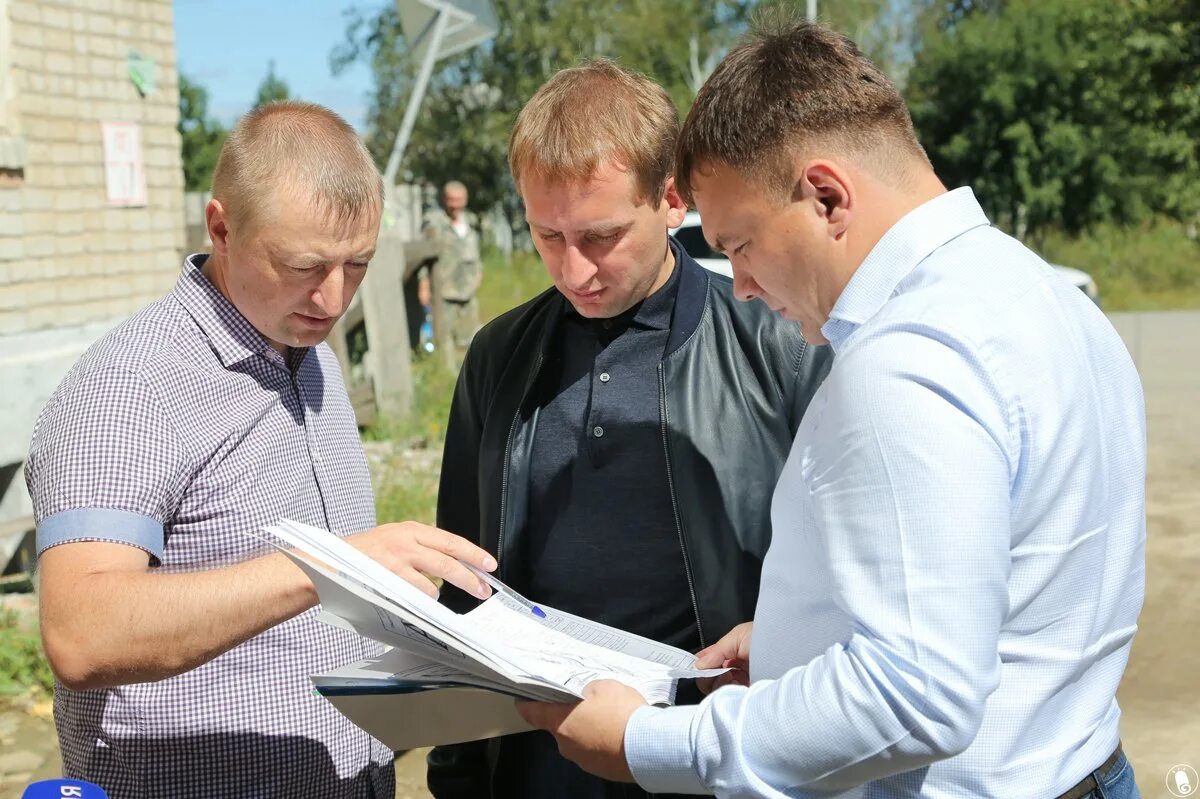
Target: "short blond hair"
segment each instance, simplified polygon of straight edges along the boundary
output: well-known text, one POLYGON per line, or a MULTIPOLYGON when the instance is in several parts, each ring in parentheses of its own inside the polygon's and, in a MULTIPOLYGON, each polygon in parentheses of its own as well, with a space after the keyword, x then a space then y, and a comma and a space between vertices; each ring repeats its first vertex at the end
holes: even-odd
POLYGON ((310 193, 316 208, 340 225, 354 224, 366 213, 380 213, 383 205, 383 183, 378 170, 357 133, 343 118, 323 106, 299 101, 277 101, 260 106, 240 118, 226 138, 213 175, 212 196, 221 203, 233 227, 244 232, 262 224, 277 189, 284 187, 310 193))
POLYGON ((589 179, 604 163, 615 162, 632 173, 641 201, 661 202, 666 181, 673 171, 675 145, 679 129, 678 113, 664 89, 644 75, 605 59, 596 59, 559 72, 538 90, 520 112, 510 136, 508 155, 510 170, 520 192, 522 176, 531 175, 556 183, 589 179))

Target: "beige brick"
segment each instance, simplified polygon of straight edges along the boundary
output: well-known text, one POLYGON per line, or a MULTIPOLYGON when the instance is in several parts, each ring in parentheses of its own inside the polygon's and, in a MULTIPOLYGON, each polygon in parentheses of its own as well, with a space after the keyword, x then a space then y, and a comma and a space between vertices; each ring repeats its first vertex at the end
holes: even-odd
POLYGON ((104 233, 104 241, 103 252, 108 253, 122 253, 132 249, 129 245, 130 238, 128 233, 122 231, 106 230, 104 233))
POLYGON ((22 237, 2 237, 0 240, 0 261, 16 261, 25 257, 25 239, 22 237))
POLYGON ((83 245, 82 236, 84 232, 82 215, 77 213, 58 213, 56 217, 56 233, 65 238, 60 241, 59 253, 68 253, 81 252, 83 245), (64 249, 63 242, 68 239, 77 243, 70 249, 64 249))
POLYGON ((26 303, 29 308, 53 304, 57 299, 58 287, 53 281, 42 281, 37 283, 29 284, 27 288, 26 303))
POLYGON ((0 286, 0 311, 11 311, 24 309, 28 307, 27 299, 28 295, 27 290, 27 284, 12 284, 4 286, 0 286))
POLYGON ((0 190, 0 212, 11 213, 17 213, 22 211, 25 207, 25 199, 26 191, 9 188, 4 188, 0 190))
POLYGON ((31 332, 84 321, 77 308, 71 307, 65 308, 57 303, 54 307, 46 306, 32 310, 27 313, 27 329, 31 332))
POLYGON ((16 213, 0 214, 0 237, 5 237, 14 236, 18 237, 24 235, 25 230, 24 219, 24 215, 16 213))
MULTIPOLYGON (((39 32, 39 37, 42 41, 41 46, 48 50, 53 50, 67 53, 76 51, 75 39, 71 31, 57 28, 47 28, 43 37, 39 32)), ((36 46, 30 38, 22 35, 22 39, 32 46, 36 46)))
POLYGON ((90 14, 88 20, 88 29, 90 33, 106 36, 112 36, 116 31, 113 18, 105 14, 90 14))
POLYGON ((40 25, 24 24, 19 27, 19 37, 22 43, 29 47, 43 49, 50 47, 50 40, 40 25))
POLYGON ((54 236, 43 235, 38 236, 26 236, 26 242, 27 252, 30 257, 37 258, 53 255, 56 250, 56 244, 54 236))
POLYGON ((16 283, 31 283, 43 279, 45 276, 43 265, 40 259, 32 258, 22 258, 22 259, 10 265, 11 282, 16 283))
POLYGON ((69 30, 71 23, 70 14, 63 8, 50 5, 43 5, 41 14, 42 22, 47 28, 65 30, 69 30))
POLYGON ((75 117, 74 101, 73 98, 55 97, 51 97, 48 102, 47 106, 49 115, 63 117, 75 117))
POLYGON ((65 282, 60 287, 60 298, 62 302, 70 304, 82 302, 95 298, 100 287, 96 278, 84 278, 65 282))
POLYGON ((61 142, 53 144, 50 153, 53 164, 63 166, 76 164, 81 161, 81 150, 80 145, 74 143, 61 142))
POLYGON ((27 312, 23 311, 0 311, 0 335, 11 335, 26 332, 29 328, 29 322, 27 312))
POLYGON ((59 142, 68 143, 73 147, 78 147, 77 140, 79 136, 80 124, 77 119, 71 118, 49 120, 46 126, 49 139, 59 142))
POLYGON ((45 53, 44 62, 44 69, 48 72, 58 73, 60 75, 66 75, 74 73, 76 66, 76 58, 71 52, 64 52, 50 51, 45 53))
POLYGON ((27 138, 26 145, 27 164, 26 169, 26 187, 31 186, 31 172, 37 170, 49 161, 50 144, 43 139, 35 138, 27 138))
POLYGON ((42 72, 44 69, 44 59, 42 50, 26 46, 21 46, 14 43, 12 50, 12 66, 36 72, 42 72))
POLYGON ((24 192, 24 206, 27 211, 42 211, 51 210, 54 206, 55 192, 51 189, 39 187, 27 187, 24 192))
POLYGON ((61 256, 54 259, 48 275, 61 283, 65 283, 70 278, 76 274, 85 272, 78 263, 86 261, 86 255, 82 253, 71 256, 61 256))
POLYGON ((63 191, 56 194, 54 203, 55 211, 61 215, 69 214, 77 219, 80 232, 84 229, 85 220, 82 212, 85 206, 83 198, 79 191, 63 191))
POLYGON ((83 253, 83 239, 77 235, 64 235, 59 238, 57 242, 57 249, 56 258, 68 257, 78 255, 83 253))
POLYGON ((32 72, 25 70, 20 70, 16 72, 20 76, 24 76, 23 80, 18 80, 19 88, 23 90, 27 93, 40 94, 47 92, 47 83, 46 76, 41 72, 32 72))
MULTIPOLYGON (((14 22, 26 23, 28 25, 36 25, 40 24, 41 18, 38 5, 35 0, 26 0, 23 2, 12 2, 9 6, 9 13, 14 22)), ((22 24, 22 28, 27 27, 22 24)))
POLYGON ((54 213, 50 211, 37 211, 26 213, 23 220, 27 235, 33 236, 46 234, 54 232, 56 227, 56 217, 54 213))

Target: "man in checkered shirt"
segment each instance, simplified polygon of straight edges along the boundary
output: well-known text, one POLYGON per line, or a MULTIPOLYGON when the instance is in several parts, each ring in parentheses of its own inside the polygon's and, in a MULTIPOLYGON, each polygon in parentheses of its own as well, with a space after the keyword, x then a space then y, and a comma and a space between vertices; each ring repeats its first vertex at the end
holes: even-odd
POLYGON ((375 643, 316 622, 316 591, 299 569, 246 534, 284 517, 353 535, 350 543, 430 594, 437 593, 424 571, 485 597, 488 589, 456 559, 494 569, 488 553, 448 533, 414 523, 376 525, 368 471, 337 361, 323 341, 355 293, 375 248, 382 207, 382 183, 355 131, 330 111, 310 104, 281 102, 250 112, 229 134, 216 169, 207 218, 213 253, 188 257, 174 290, 118 327, 89 349, 60 385, 37 422, 26 472, 38 519, 43 641, 56 676, 55 713, 65 772, 100 784, 112 797, 390 797, 395 792, 391 752, 358 729, 312 691, 307 677, 378 653, 375 643))

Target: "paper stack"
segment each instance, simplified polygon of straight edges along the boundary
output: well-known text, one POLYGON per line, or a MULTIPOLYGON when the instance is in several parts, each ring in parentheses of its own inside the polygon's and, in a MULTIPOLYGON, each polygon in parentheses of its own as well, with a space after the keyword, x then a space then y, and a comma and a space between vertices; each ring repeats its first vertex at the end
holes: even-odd
POLYGON ((267 540, 287 553, 311 577, 321 601, 324 621, 353 630, 392 648, 380 658, 348 665, 332 673, 312 677, 318 691, 358 725, 395 750, 480 739, 530 729, 515 712, 512 697, 561 702, 578 700, 587 684, 599 679, 615 679, 637 690, 650 704, 671 704, 678 679, 718 675, 722 670, 695 670, 693 654, 534 603, 491 578, 494 595, 466 615, 454 613, 328 531, 285 520, 265 530, 278 540, 267 540))

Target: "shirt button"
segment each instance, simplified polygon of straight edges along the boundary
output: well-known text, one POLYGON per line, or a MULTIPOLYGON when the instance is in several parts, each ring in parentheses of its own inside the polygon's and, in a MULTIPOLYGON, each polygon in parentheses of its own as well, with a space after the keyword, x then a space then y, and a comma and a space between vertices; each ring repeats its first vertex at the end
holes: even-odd
POLYGON ((609 382, 610 378, 610 374, 606 372, 602 372, 599 376, 600 381, 603 383, 609 382))
POLYGON ((603 427, 599 426, 595 426, 592 431, 595 438, 600 438, 604 435, 604 431, 603 427))

